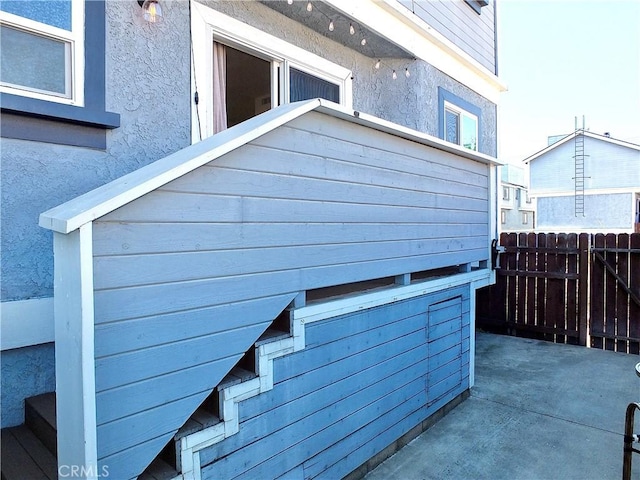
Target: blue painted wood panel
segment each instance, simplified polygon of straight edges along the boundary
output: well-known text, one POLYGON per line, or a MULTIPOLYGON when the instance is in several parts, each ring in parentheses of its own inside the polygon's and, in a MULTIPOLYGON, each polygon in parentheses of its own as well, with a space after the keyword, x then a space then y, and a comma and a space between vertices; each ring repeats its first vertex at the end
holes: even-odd
POLYGON ((469 287, 465 286, 436 293, 310 324, 306 327, 307 349, 274 361, 274 389, 239 404, 240 432, 199 453, 203 465, 202 478, 341 478, 433 413, 435 403, 450 400, 467 388, 469 361, 459 352, 468 351, 468 333, 462 333, 469 324, 469 287), (432 374, 428 332, 458 324, 457 334, 442 334, 437 342, 458 342, 442 352, 456 349, 457 355, 441 364, 432 374), (434 388, 439 397, 429 398, 429 377, 436 381, 434 388), (431 311, 434 325, 429 322, 431 311))
MULTIPOLYGON (((94 285, 97 406, 100 458, 118 455, 117 449, 134 449, 150 462, 158 452, 143 448, 172 430, 178 430, 196 408, 187 398, 197 398, 211 391, 269 324, 300 291, 474 262, 488 260, 489 230, 489 166, 313 111, 116 210, 94 222, 94 285), (116 447, 117 431, 123 438, 116 447)), ((303 366, 348 364, 344 352, 358 352, 378 365, 404 354, 425 341, 426 303, 415 309, 412 315, 407 311, 397 318, 410 319, 396 330, 403 340, 383 351, 385 324, 342 339, 314 339, 313 326, 308 329, 309 352, 303 366)), ((293 379, 281 375, 314 376, 314 372, 299 373, 286 357, 275 374, 275 383, 290 384, 293 379)), ((257 413, 244 421, 257 421, 262 414, 257 413)), ((140 473, 132 467, 130 477, 140 473)))

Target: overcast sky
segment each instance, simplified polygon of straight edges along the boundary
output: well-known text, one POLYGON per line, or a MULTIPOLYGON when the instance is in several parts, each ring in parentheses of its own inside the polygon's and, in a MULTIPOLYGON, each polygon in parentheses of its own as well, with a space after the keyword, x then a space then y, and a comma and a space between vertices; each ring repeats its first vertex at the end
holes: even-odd
POLYGON ((611 132, 611 137, 640 144, 640 0, 498 0, 499 77, 510 89, 502 94, 499 121, 500 158, 514 164, 547 146, 547 136, 571 133, 574 129, 576 115, 581 129, 583 114, 586 119, 585 126, 595 133, 611 132))

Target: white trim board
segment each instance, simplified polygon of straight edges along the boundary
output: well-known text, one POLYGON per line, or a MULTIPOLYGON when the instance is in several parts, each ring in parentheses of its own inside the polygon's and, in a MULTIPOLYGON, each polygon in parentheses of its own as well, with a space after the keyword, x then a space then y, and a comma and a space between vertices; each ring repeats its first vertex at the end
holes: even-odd
POLYGON ((0 344, 0 350, 5 350, 30 346, 47 343, 54 342, 54 305, 52 297, 35 299, 5 302, 0 303, 0 321, 1 325, 0 344))
POLYGON ((499 78, 425 22, 396 0, 323 0, 335 9, 363 24, 376 33, 435 67, 494 103, 499 104, 500 93, 506 91, 507 87, 499 78))
POLYGON ((294 319, 306 324, 392 303, 471 283, 476 289, 491 284, 491 270, 484 269, 476 271, 449 276, 432 280, 425 281, 410 285, 395 287, 366 294, 355 295, 347 298, 324 302, 299 308, 293 311, 294 319))

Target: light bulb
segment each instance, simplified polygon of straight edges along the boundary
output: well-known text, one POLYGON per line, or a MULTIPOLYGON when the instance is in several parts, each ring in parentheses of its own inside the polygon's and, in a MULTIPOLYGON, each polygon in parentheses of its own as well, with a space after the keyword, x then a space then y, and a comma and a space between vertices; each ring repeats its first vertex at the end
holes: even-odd
POLYGON ((361 43, 362 46, 365 46, 367 42, 365 38, 363 38, 360 43, 361 43))
POLYGON ((307 3, 306 10, 309 12, 311 12, 313 8, 313 7, 310 1, 307 3))
POLYGON ((329 31, 334 31, 334 24, 333 20, 331 20, 328 27, 329 31))
POLYGON ((163 19, 163 15, 162 8, 157 0, 146 0, 142 5, 143 14, 143 18, 148 22, 153 23, 160 23, 163 19))
POLYGON ((355 34, 355 29, 352 24, 350 24, 349 31, 350 34, 353 35, 355 34))
POLYGON ((381 60, 379 59, 378 59, 374 66, 375 69, 380 69, 381 64, 381 60))
POLYGON ((287 0, 287 2, 290 6, 291 5, 293 4, 293 0, 287 0))
POLYGON ((392 76, 393 80, 396 80, 397 78, 397 74, 395 70, 393 70, 392 76))
POLYGON ((410 73, 407 67, 405 70, 405 75, 408 79, 410 77, 410 73))

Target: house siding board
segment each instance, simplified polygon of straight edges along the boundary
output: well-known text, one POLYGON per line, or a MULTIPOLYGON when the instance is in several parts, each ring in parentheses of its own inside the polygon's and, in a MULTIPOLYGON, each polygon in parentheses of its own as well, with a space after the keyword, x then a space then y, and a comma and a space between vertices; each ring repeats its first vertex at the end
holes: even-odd
MULTIPOLYGON (((156 453, 139 446, 179 428, 224 375, 299 291, 488 259, 488 173, 490 167, 399 138, 314 112, 218 159, 94 221, 94 287, 97 357, 96 362, 99 456, 101 462, 125 448, 134 448, 150 462, 156 453), (301 246, 286 236, 293 230, 279 227, 307 224, 320 239, 306 238, 301 246), (175 254, 172 236, 162 237, 161 230, 182 230, 205 233, 207 237, 184 237, 175 254), (387 240, 377 241, 362 236, 361 226, 373 232, 386 231, 387 240), (127 405, 126 396, 153 388, 159 395, 144 395, 127 405), (124 238, 135 235, 135 255, 124 238), (237 233, 233 240, 212 240, 233 232, 237 233), (175 372, 182 370, 185 377, 176 382, 175 372), (214 243, 203 251, 199 241, 214 243), (186 326, 193 325, 197 333, 190 336, 186 326), (208 371, 205 382, 201 379, 203 369, 208 371)), ((330 351, 338 357, 351 347, 347 340, 341 348, 328 349, 310 365, 325 364, 330 351)), ((408 400, 417 394, 399 391, 399 399, 408 400)), ((283 473, 298 464, 279 465, 283 473)), ((128 475, 141 473, 133 468, 128 475)), ((424 329, 418 336, 424 341, 424 329)))
MULTIPOLYGON (((428 313, 432 304, 453 299, 456 304, 453 309, 439 309, 433 319, 449 318, 449 322, 459 320, 461 327, 457 338, 468 337, 469 315, 469 287, 465 286, 309 324, 306 328, 306 348, 300 352, 274 360, 274 389, 239 404, 240 430, 238 434, 200 452, 200 458, 203 465, 202 478, 301 478, 300 465, 304 466, 304 478, 342 478, 419 423, 436 410, 428 409, 427 380, 431 360, 425 331, 429 328, 428 313)), ((453 359, 440 370, 438 387, 444 384, 448 373, 455 381, 442 394, 451 399, 464 390, 464 378, 468 379, 468 353, 466 358, 458 357, 458 372, 453 367, 453 359)), ((468 343, 457 348, 468 352, 468 343)))
POLYGON ((495 63, 494 6, 493 1, 481 9, 480 16, 463 0, 444 1, 438 0, 419 0, 415 1, 399 0, 402 4, 449 40, 468 54, 491 72, 495 73, 496 61, 495 63))

